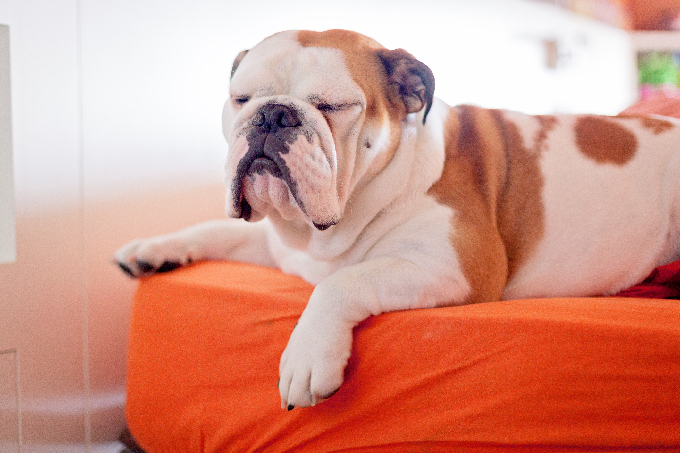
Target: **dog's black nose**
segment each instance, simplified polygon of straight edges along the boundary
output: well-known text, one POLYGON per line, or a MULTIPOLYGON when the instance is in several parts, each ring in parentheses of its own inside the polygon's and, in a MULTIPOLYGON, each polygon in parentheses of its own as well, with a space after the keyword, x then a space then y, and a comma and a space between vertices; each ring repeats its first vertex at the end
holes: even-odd
POLYGON ((277 129, 282 128, 299 127, 302 123, 297 112, 290 107, 279 104, 266 104, 260 108, 259 112, 255 116, 252 123, 253 125, 262 129, 267 132, 276 132, 277 129))

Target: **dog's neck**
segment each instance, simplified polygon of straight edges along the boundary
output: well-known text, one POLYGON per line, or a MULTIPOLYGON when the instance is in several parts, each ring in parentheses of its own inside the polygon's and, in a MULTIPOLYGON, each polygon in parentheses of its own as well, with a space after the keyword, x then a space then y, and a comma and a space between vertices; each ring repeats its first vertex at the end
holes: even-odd
POLYGON ((380 237, 402 220, 393 213, 402 212, 408 215, 422 207, 424 197, 428 189, 441 176, 444 150, 442 135, 443 124, 451 108, 439 100, 430 112, 426 124, 422 125, 422 113, 408 116, 401 124, 401 139, 397 150, 388 166, 376 177, 353 192, 345 208, 343 217, 337 224, 324 231, 319 231, 301 218, 292 222, 273 215, 269 216, 272 226, 282 238, 287 246, 308 253, 313 259, 321 261, 333 261, 338 259, 354 261, 363 259, 376 237, 380 237), (393 186, 410 187, 409 191, 394 191, 393 186), (352 257, 342 256, 352 249, 352 257), (391 212, 390 216, 382 216, 381 212, 391 212), (415 148, 419 149, 417 153, 411 152, 415 148), (363 241, 363 236, 370 240, 363 241))

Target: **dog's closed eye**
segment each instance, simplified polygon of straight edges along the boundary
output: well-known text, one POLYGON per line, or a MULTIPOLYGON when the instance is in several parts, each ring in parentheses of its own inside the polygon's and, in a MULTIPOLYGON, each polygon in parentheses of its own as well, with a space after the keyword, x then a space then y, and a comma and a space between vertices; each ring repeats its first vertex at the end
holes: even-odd
POLYGON ((346 102, 338 103, 332 103, 320 102, 315 104, 315 108, 322 113, 328 113, 341 112, 346 111, 354 107, 359 106, 360 108, 361 104, 359 103, 346 102))
POLYGON ((320 103, 316 105, 317 110, 321 111, 322 112, 329 112, 338 110, 338 106, 332 104, 326 103, 320 103))
POLYGON ((251 96, 242 95, 240 96, 232 96, 231 99, 232 103, 235 107, 239 107, 244 105, 251 100, 251 96))

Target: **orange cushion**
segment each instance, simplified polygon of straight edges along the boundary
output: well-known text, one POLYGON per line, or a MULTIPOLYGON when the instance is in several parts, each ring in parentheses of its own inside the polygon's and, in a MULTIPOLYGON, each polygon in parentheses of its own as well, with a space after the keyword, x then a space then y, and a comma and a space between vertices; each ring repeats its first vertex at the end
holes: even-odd
POLYGON ((355 343, 343 386, 333 397, 313 408, 281 411, 277 387, 279 356, 313 288, 302 280, 276 270, 229 262, 207 262, 141 280, 134 301, 129 348, 127 419, 133 435, 148 452, 315 452, 348 451, 375 452, 411 451, 415 452, 576 451, 628 451, 639 446, 650 452, 680 447, 680 305, 677 301, 619 298, 590 298, 526 300, 390 313, 370 318, 355 328, 355 343))

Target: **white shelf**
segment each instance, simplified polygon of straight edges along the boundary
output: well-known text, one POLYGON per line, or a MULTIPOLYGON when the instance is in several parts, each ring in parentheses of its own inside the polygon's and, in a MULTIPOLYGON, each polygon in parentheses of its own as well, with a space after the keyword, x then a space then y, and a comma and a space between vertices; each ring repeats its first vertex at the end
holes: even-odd
POLYGON ((11 102, 10 75, 9 32, 9 26, 0 25, 0 264, 16 261, 16 246, 13 167, 12 144, 11 102))

